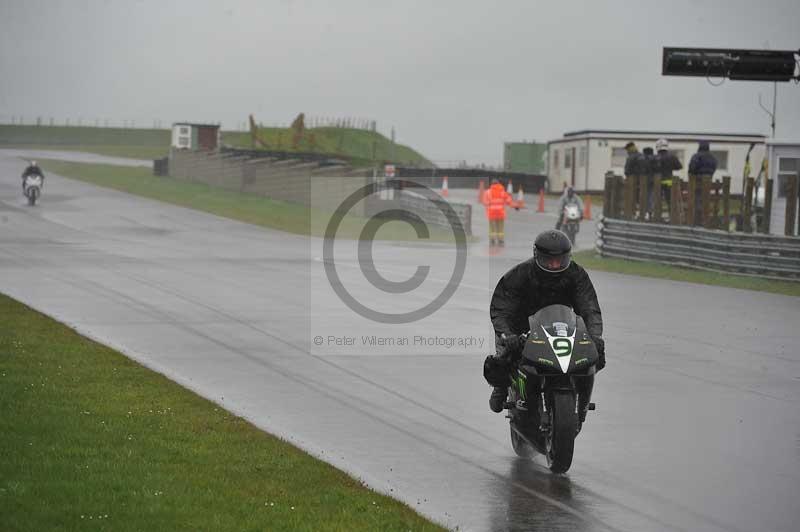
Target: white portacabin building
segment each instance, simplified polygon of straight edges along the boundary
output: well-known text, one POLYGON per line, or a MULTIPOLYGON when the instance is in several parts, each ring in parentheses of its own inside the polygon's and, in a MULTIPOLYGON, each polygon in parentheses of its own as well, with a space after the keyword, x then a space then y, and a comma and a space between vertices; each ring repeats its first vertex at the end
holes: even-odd
POLYGON ((760 134, 709 133, 687 132, 602 130, 582 130, 567 133, 561 138, 548 142, 548 158, 547 173, 550 190, 558 192, 567 184, 572 185, 579 192, 589 191, 598 192, 604 190, 605 174, 610 171, 622 176, 627 155, 625 145, 632 140, 641 153, 645 147, 655 148, 655 143, 660 137, 669 140, 670 149, 677 157, 684 168, 674 174, 688 180, 687 168, 692 155, 697 151, 699 140, 709 141, 711 154, 717 159, 718 165, 714 179, 719 180, 726 175, 731 176, 731 193, 741 195, 743 188, 743 176, 746 156, 751 144, 755 144, 750 154, 750 163, 755 176, 765 155, 765 136, 760 134))

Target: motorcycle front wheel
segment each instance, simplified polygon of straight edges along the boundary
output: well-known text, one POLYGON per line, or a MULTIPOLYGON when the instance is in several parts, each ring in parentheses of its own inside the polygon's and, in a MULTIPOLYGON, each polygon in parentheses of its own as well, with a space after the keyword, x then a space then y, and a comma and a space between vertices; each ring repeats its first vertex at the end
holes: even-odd
POLYGON ((553 394, 551 410, 552 421, 551 426, 551 431, 547 438, 547 460, 549 469, 555 473, 564 473, 570 468, 574 449, 574 441, 577 434, 578 422, 578 415, 575 411, 576 407, 574 392, 560 391, 553 394))
POLYGON ((573 246, 575 245, 576 233, 577 232, 574 227, 567 227, 566 233, 570 241, 573 246))

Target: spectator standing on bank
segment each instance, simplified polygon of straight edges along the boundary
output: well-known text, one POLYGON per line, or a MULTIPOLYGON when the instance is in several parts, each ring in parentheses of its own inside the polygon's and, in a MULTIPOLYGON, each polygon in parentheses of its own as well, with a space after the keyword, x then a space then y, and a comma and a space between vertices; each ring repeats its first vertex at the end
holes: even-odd
POLYGON ((625 145, 625 149, 628 155, 625 164, 624 173, 626 177, 631 176, 638 176, 643 174, 644 170, 643 163, 644 159, 634 142, 629 142, 625 145))
POLYGON ((639 198, 639 181, 638 177, 644 174, 644 160, 635 143, 631 141, 624 145, 628 155, 625 164, 624 173, 627 179, 634 179, 634 189, 633 193, 635 198, 639 198))
POLYGON ((716 170, 717 166, 717 160, 711 155, 708 141, 699 141, 698 150, 692 157, 689 164, 689 174, 697 176, 706 175, 712 176, 716 170))
POLYGON ((643 164, 646 187, 647 206, 646 219, 651 219, 653 214, 655 187, 655 175, 658 171, 656 158, 652 147, 647 147, 643 149, 643 164))
POLYGON ((662 197, 667 206, 669 212, 671 208, 671 191, 673 175, 673 171, 681 170, 682 164, 674 154, 670 152, 668 142, 665 138, 661 138, 656 143, 656 159, 657 169, 656 173, 660 175, 661 183, 660 181, 662 197))
POLYGON ((698 150, 692 157, 689 164, 688 169, 689 174, 699 178, 695 180, 695 225, 699 225, 702 218, 702 181, 699 176, 707 175, 712 177, 717 167, 717 161, 710 152, 709 141, 699 141, 698 150))

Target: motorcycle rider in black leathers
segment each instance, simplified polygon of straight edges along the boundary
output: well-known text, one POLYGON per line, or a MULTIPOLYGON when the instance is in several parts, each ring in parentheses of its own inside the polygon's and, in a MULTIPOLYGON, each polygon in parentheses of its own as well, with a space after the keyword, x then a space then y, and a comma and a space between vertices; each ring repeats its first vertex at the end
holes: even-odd
POLYGON ((35 160, 32 160, 22 173, 22 184, 23 192, 25 189, 25 184, 27 177, 33 175, 37 175, 41 177, 44 182, 44 175, 41 169, 37 164, 35 160))
MULTIPOLYGON (((598 371, 605 366, 605 357, 602 316, 596 293, 588 274, 583 268, 571 260, 571 244, 568 237, 560 231, 548 230, 537 236, 534 245, 534 256, 511 269, 500 279, 494 291, 490 305, 490 316, 495 332, 496 353, 493 358, 500 363, 504 363, 521 352, 523 340, 519 335, 528 331, 528 317, 546 306, 560 304, 571 307, 584 321, 588 332, 595 344, 599 355, 597 366, 598 371)), ((490 399, 490 410, 501 413, 507 398, 507 387, 494 387, 490 399)))

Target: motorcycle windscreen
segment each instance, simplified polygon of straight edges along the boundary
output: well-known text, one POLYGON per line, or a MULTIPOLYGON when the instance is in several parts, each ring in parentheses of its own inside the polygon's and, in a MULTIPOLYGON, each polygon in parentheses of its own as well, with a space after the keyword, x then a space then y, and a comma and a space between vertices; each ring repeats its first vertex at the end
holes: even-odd
POLYGON ((574 313, 571 308, 563 305, 552 305, 542 309, 529 318, 530 334, 523 350, 523 357, 545 372, 550 371, 561 373, 583 372, 598 361, 597 351, 587 332, 582 318, 574 313))
POLYGON ((574 335, 577 325, 577 316, 570 307, 563 305, 550 305, 540 310, 528 318, 530 330, 539 333, 544 329, 548 334, 561 337, 568 337, 574 335))

